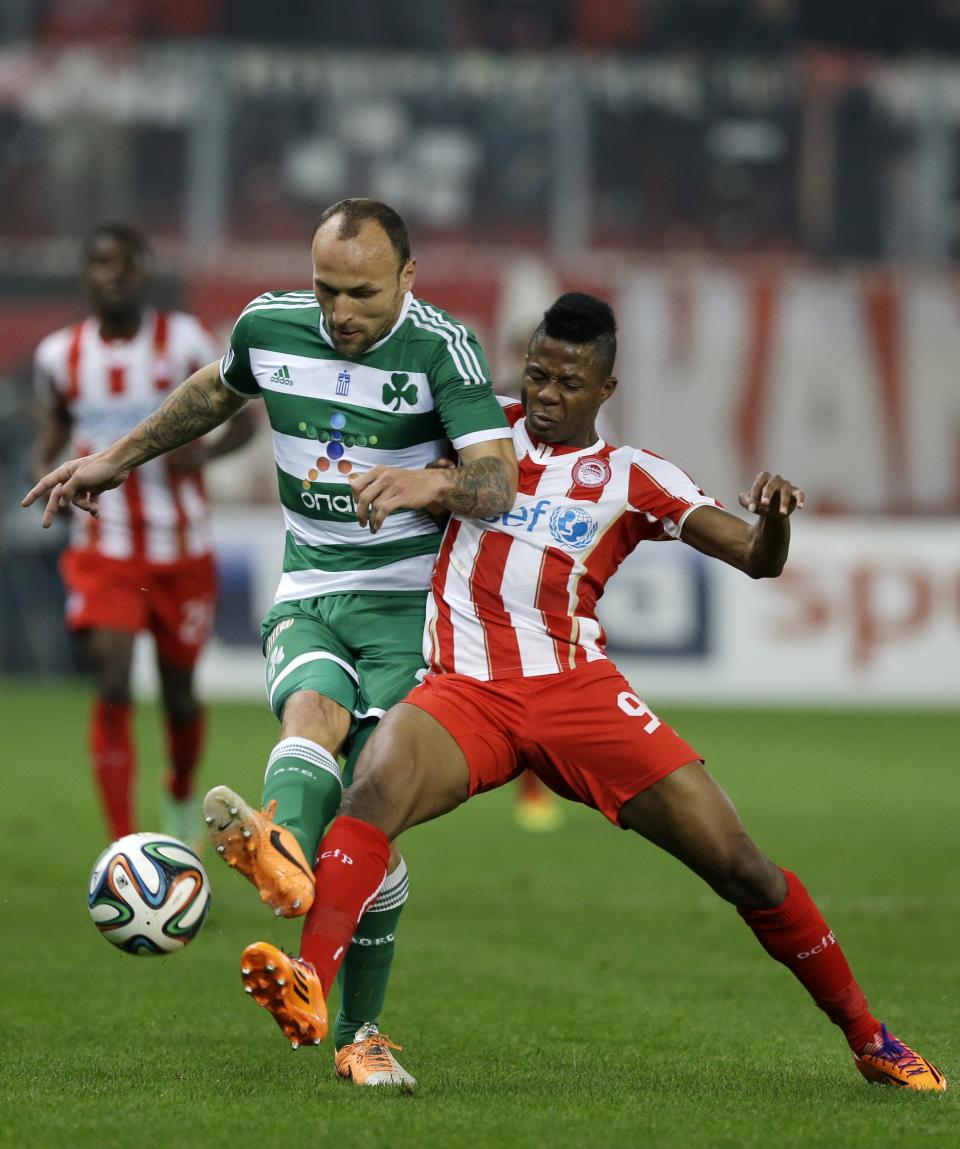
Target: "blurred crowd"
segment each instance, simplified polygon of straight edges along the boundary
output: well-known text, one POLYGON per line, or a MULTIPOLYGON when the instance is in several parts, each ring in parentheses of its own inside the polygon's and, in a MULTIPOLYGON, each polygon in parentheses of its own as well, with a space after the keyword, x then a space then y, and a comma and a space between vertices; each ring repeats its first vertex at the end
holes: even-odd
MULTIPOLYGON (((885 441, 896 465, 908 469, 911 427, 952 434, 953 274, 960 248, 960 0, 408 0, 284 0, 0 0, 0 370, 0 600, 19 602, 57 579, 52 564, 59 541, 18 509, 33 407, 30 361, 39 339, 80 312, 76 283, 79 241, 97 221, 128 220, 150 237, 157 255, 153 302, 197 313, 223 340, 240 308, 263 289, 308 283, 304 244, 319 208, 349 194, 369 194, 393 204, 408 219, 422 263, 418 289, 470 323, 487 348, 504 391, 515 384, 514 352, 551 299, 572 286, 613 299, 627 318, 622 367, 638 379, 664 379, 663 393, 644 400, 644 429, 700 380, 714 398, 726 379, 745 380, 751 393, 796 377, 810 394, 810 426, 833 427, 838 399, 856 392, 890 416, 885 441), (836 330, 850 333, 847 358, 836 352, 836 330)), ((272 460, 267 438, 211 479, 214 497, 241 503, 272 487, 272 460)), ((57 647, 60 623, 25 608, 10 615, 30 626, 0 625, 0 665, 57 647)), ((868 509, 940 511, 960 500, 949 466, 935 466, 936 484, 878 494, 868 509)), ((724 408, 747 448, 757 446, 740 404, 728 395, 724 408)))
POLYGON ((51 44, 94 39, 128 40, 205 38, 298 44, 311 40, 325 45, 427 51, 449 51, 477 48, 498 51, 535 51, 563 48, 645 52, 697 51, 766 53, 788 51, 803 41, 884 54, 960 51, 960 4, 955 0, 733 0, 422 0, 402 5, 383 0, 287 0, 281 10, 256 0, 25 0, 4 0, 0 7, 4 39, 33 39, 51 44))

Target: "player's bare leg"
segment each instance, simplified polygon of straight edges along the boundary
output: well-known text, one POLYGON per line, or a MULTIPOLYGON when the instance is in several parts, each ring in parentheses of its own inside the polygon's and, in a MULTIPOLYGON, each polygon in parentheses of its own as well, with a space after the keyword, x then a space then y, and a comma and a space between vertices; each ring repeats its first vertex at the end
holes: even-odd
POLYGON ((465 758, 456 741, 438 721, 417 706, 400 702, 381 721, 358 765, 353 783, 344 797, 340 813, 373 824, 392 840, 406 829, 448 813, 467 800, 469 789, 469 772, 465 758))
POLYGON ((625 803, 620 815, 621 824, 637 832, 676 857, 701 877, 724 899, 739 907, 754 909, 774 907, 782 902, 787 893, 787 883, 782 871, 758 849, 747 833, 733 804, 701 763, 692 761, 625 803))
POLYGON ((935 1066, 891 1035, 872 1014, 834 934, 796 876, 777 867, 752 842, 729 799, 699 762, 691 762, 624 804, 619 821, 665 849, 704 879, 722 897, 733 904, 769 955, 789 968, 829 1018, 844 1031, 858 1069, 867 1079, 916 1090, 943 1091, 946 1087, 944 1076, 935 1066))

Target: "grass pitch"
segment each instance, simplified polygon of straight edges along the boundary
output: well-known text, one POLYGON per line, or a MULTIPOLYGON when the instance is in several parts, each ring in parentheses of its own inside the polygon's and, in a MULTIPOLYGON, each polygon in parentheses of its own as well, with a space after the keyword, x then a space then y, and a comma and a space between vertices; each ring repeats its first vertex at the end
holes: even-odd
MULTIPOLYGON (((291 1053, 272 1020, 241 993, 237 959, 244 945, 261 937, 296 949, 297 927, 273 921, 241 879, 207 855, 215 902, 203 934, 182 954, 142 960, 114 951, 91 926, 84 901, 89 870, 105 839, 86 765, 86 694, 82 688, 31 688, 0 682, 6 791, 0 822, 2 880, 0 1144, 58 1149, 359 1147, 482 1146, 650 1146, 664 1149, 960 1146, 957 843, 960 785, 955 758, 960 719, 952 714, 661 711, 702 752, 764 850, 801 875, 835 929, 879 1017, 941 1065, 953 1085, 947 1096, 918 1096, 866 1085, 853 1067, 843 1040, 784 969, 768 960, 736 915, 675 862, 589 811, 568 805, 566 826, 558 834, 532 835, 513 823, 511 791, 499 791, 405 837, 413 893, 402 923, 385 1030, 407 1046, 402 1061, 420 1080, 415 1096, 357 1088, 333 1078, 330 1046, 291 1053)), ((209 746, 201 788, 224 780, 255 799, 276 725, 265 707, 220 705, 211 709, 209 746)), ((155 826, 162 746, 155 708, 138 711, 142 825, 155 826)))

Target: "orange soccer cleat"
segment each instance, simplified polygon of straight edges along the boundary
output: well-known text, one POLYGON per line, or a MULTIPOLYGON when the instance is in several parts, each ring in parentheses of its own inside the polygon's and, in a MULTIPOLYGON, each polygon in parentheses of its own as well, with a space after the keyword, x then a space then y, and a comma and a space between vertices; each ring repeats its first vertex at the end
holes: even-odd
POLYGON ((397 1085, 412 1089, 417 1082, 394 1058, 392 1050, 402 1051, 402 1047, 380 1033, 375 1023, 367 1023, 356 1032, 354 1042, 341 1048, 335 1055, 335 1066, 337 1075, 351 1080, 358 1085, 397 1085))
POLYGON ((313 903, 315 883, 311 869, 295 836, 286 827, 274 825, 272 819, 276 803, 272 801, 264 811, 256 811, 229 787, 218 786, 208 792, 203 803, 204 818, 211 843, 216 851, 231 867, 236 869, 257 887, 261 900, 271 906, 277 916, 296 917, 307 913, 313 903))
POLYGON ((895 1085, 903 1088, 922 1091, 945 1091, 947 1087, 946 1079, 941 1071, 923 1057, 908 1047, 888 1032, 885 1025, 881 1025, 881 1030, 874 1041, 859 1055, 853 1054, 856 1066, 868 1081, 895 1085))
POLYGON ((244 949, 241 961, 241 974, 245 991, 261 1006, 269 1010, 295 1051, 302 1044, 319 1044, 326 1035, 328 1028, 327 1010, 322 986, 312 964, 287 954, 269 943, 257 942, 244 949))

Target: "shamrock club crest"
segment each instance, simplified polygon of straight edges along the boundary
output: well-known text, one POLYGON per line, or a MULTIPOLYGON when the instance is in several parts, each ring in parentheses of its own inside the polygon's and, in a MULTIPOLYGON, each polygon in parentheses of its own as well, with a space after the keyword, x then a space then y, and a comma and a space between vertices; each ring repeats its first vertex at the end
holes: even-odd
POLYGON ((391 410, 399 411, 403 402, 412 407, 417 403, 419 395, 417 386, 409 382, 409 374, 402 372, 396 372, 391 375, 391 382, 383 384, 382 395, 382 401, 384 405, 392 405, 391 410))

